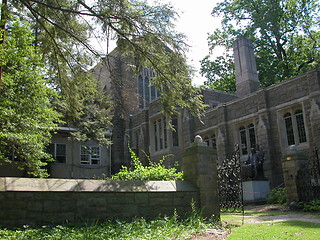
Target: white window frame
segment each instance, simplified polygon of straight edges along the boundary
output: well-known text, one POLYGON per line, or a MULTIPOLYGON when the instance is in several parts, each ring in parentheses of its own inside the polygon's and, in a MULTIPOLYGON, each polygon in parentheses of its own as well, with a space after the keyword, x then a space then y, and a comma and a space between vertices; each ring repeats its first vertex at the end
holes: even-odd
POLYGON ((83 165, 101 165, 101 147, 98 145, 90 145, 82 144, 80 147, 80 164, 83 165), (96 157, 94 153, 93 155, 92 152, 93 148, 98 150, 98 153, 96 157), (88 152, 82 152, 86 149, 84 148, 87 148, 88 152), (87 160, 82 159, 84 158, 82 157, 87 156, 87 160))
POLYGON ((305 112, 302 106, 300 104, 299 106, 295 106, 278 111, 278 116, 280 120, 279 129, 283 149, 288 149, 291 145, 295 145, 299 149, 303 149, 308 147, 308 134, 307 130, 305 112), (297 111, 301 111, 300 116, 302 116, 303 124, 303 132, 305 136, 305 141, 300 141, 297 118, 297 111), (293 144, 289 144, 289 142, 286 123, 285 118, 289 119, 289 117, 284 117, 287 115, 289 116, 290 113, 291 125, 292 123, 293 139, 293 144))
POLYGON ((255 147, 256 143, 257 145, 256 127, 253 122, 245 122, 247 123, 239 124, 237 128, 238 136, 238 140, 240 148, 240 155, 243 156, 250 154, 251 150, 251 148, 255 147), (254 130, 254 142, 251 142, 250 132, 250 128, 254 130), (245 139, 245 142, 242 142, 242 136, 241 132, 242 132, 246 135, 244 135, 245 139))

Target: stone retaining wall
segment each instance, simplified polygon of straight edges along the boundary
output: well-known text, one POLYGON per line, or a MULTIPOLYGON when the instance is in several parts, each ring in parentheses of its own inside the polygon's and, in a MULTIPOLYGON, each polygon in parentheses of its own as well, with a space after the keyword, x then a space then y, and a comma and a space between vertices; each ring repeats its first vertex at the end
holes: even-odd
POLYGON ((26 224, 31 225, 56 224, 68 222, 71 223, 83 222, 89 220, 100 220, 117 218, 124 219, 129 219, 136 217, 154 218, 160 215, 172 215, 176 208, 179 215, 183 216, 191 210, 191 204, 192 200, 199 204, 199 190, 191 184, 185 181, 117 181, 62 179, 43 179, 21 178, 0 178, 0 225, 10 226, 11 225, 20 226, 26 224))

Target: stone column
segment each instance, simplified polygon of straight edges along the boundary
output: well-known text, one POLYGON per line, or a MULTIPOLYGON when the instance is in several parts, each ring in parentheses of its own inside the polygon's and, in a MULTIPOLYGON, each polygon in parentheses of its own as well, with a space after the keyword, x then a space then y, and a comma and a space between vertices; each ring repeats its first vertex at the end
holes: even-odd
POLYGON ((218 194, 217 171, 217 154, 212 148, 207 146, 202 140, 201 136, 195 136, 195 142, 188 148, 187 148, 183 156, 182 163, 182 168, 186 177, 186 179, 194 184, 199 188, 200 194, 200 205, 204 217, 212 217, 216 219, 220 219, 220 212, 218 194))
POLYGON ((307 163, 307 157, 300 152, 296 150, 295 146, 290 146, 290 149, 288 153, 284 158, 282 162, 283 171, 285 187, 286 189, 286 193, 287 203, 291 203, 293 201, 299 201, 299 196, 297 186, 296 179, 298 172, 299 169, 307 163))

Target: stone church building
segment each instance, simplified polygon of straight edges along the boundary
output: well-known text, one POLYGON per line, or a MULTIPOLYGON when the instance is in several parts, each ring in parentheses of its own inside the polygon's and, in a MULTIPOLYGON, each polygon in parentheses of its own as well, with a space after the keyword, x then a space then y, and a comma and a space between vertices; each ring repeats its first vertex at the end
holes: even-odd
MULTIPOLYGON (((143 163, 148 163, 150 157, 151 161, 157 161, 166 156, 165 164, 172 166, 176 161, 181 164, 182 155, 194 140, 195 136, 200 135, 205 142, 217 152, 218 162, 231 157, 237 143, 240 147, 241 160, 246 161, 252 147, 258 145, 265 155, 264 170, 264 175, 270 181, 271 189, 284 183, 284 172, 282 168, 282 161, 285 157, 291 145, 295 145, 296 149, 308 156, 320 142, 320 69, 315 69, 297 77, 266 88, 260 88, 252 44, 249 40, 242 38, 234 43, 234 55, 236 71, 236 84, 237 92, 232 94, 214 90, 202 90, 203 100, 208 106, 202 121, 191 116, 187 109, 180 109, 180 114, 172 117, 172 124, 175 130, 168 129, 167 117, 161 113, 161 104, 157 97, 161 94, 149 83, 154 74, 151 69, 143 68, 140 73, 136 75, 130 70, 130 63, 115 50, 91 71, 101 83, 101 90, 109 94, 114 104, 113 128, 109 132, 113 143, 112 147, 102 146, 94 142, 87 142, 83 143, 70 140, 69 135, 74 129, 62 127, 52 139, 51 149, 56 162, 50 164, 51 177, 58 178, 91 178, 103 175, 107 176, 118 171, 122 165, 128 165, 130 161, 128 145, 134 150, 143 163)), ((0 169, 0 176, 18 176, 23 173, 4 165, 0 169)))
POLYGON ((234 151, 235 144, 239 144, 241 160, 246 161, 251 148, 258 145, 265 155, 264 171, 265 177, 270 181, 271 189, 284 183, 283 175, 282 162, 288 151, 290 145, 295 145, 297 149, 307 155, 320 143, 320 69, 316 69, 297 77, 266 88, 260 88, 252 44, 249 40, 242 38, 236 41, 234 45, 234 55, 236 71, 236 84, 237 92, 232 94, 214 90, 202 90, 203 100, 209 106, 201 122, 190 115, 187 109, 181 109, 180 114, 172 118, 172 123, 176 131, 167 128, 166 118, 161 111, 161 104, 157 99, 160 93, 148 83, 155 74, 149 69, 145 68, 136 76, 128 69, 129 63, 115 51, 109 56, 109 60, 102 63, 94 69, 94 73, 101 82, 104 90, 110 93, 115 104, 115 115, 112 132, 111 172, 116 172, 122 164, 129 164, 128 144, 132 147, 143 162, 148 162, 147 154, 152 161, 156 161, 167 155, 165 162, 170 166, 176 161, 180 162, 183 153, 190 145, 196 135, 200 135, 207 144, 216 150, 219 162, 231 156, 234 151))

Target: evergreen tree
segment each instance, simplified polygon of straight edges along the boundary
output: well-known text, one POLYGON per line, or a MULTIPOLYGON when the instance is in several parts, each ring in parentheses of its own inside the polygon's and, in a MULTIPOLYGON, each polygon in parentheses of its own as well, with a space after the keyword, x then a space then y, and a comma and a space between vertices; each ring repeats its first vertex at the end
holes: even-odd
POLYGON ((48 86, 48 82, 44 79, 45 66, 40 55, 36 53, 35 48, 32 44, 34 40, 29 27, 27 24, 14 19, 8 26, 6 37, 5 47, 0 47, 0 64, 4 66, 2 78, 3 82, 0 91, 0 163, 8 162, 16 165, 21 169, 25 169, 28 174, 42 177, 47 175, 45 168, 46 160, 50 160, 50 156, 44 152, 45 147, 49 142, 51 138, 51 133, 57 128, 57 124, 59 120, 59 115, 53 108, 51 101, 57 96, 53 90, 48 86))

